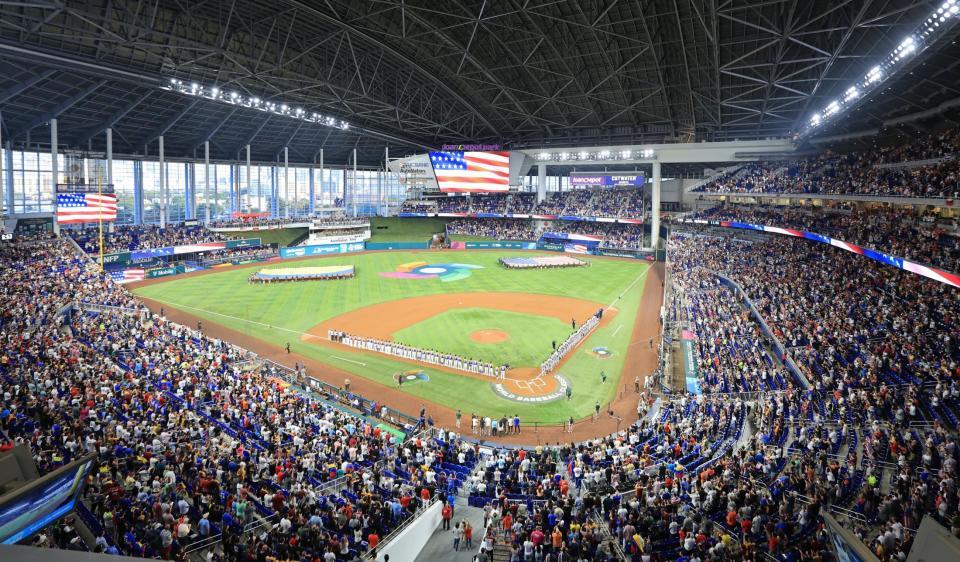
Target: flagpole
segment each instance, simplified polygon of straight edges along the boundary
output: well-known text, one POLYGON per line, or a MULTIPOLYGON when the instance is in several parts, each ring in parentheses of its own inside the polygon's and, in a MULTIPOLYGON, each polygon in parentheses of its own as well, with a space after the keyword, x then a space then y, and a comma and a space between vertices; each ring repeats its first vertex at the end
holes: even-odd
MULTIPOLYGON (((104 260, 103 237, 103 223, 102 214, 103 210, 102 206, 98 212, 99 240, 99 261, 101 272, 104 272, 104 260)), ((102 178, 98 172, 98 196, 102 196, 102 178)))

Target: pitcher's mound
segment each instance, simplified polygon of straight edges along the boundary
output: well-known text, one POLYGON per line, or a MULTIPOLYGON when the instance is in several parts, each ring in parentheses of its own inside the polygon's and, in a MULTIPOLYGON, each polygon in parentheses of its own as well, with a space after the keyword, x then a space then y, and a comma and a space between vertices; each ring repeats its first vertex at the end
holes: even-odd
POLYGON ((483 344, 494 344, 503 342, 509 339, 509 334, 501 330, 489 329, 484 330, 479 330, 471 333, 469 337, 475 342, 483 344))

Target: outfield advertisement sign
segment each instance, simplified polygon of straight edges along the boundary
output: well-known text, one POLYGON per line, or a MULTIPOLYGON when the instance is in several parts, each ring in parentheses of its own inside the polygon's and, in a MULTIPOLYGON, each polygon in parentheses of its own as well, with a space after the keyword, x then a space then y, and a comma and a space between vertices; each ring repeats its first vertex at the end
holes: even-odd
POLYGON ((649 261, 655 261, 655 256, 652 252, 640 250, 634 251, 618 249, 600 249, 596 251, 596 255, 615 257, 642 259, 649 261))
POLYGON ((465 249, 512 249, 533 250, 537 250, 537 244, 533 242, 503 241, 493 241, 489 242, 465 242, 465 249))
POLYGON ((363 251, 365 245, 362 243, 350 243, 287 247, 280 249, 280 258, 291 258, 333 254, 346 253, 363 251))
POLYGON ((185 266, 181 265, 172 266, 148 270, 146 273, 146 277, 150 279, 180 274, 185 272, 185 266))
POLYGON ((262 246, 262 242, 260 238, 248 238, 250 239, 228 240, 226 243, 226 249, 249 248, 254 247, 258 247, 262 246))
POLYGON ((223 242, 214 242, 159 248, 145 249, 104 255, 104 264, 124 265, 131 263, 135 263, 158 258, 195 253, 199 253, 223 249, 258 247, 262 245, 260 238, 251 238, 247 239, 231 240, 223 242))
POLYGON ((681 335, 681 345, 683 352, 684 361, 685 383, 687 391, 697 395, 702 394, 702 390, 700 386, 698 366, 695 347, 695 336, 691 331, 684 330, 681 335))
POLYGON ((131 263, 131 252, 118 252, 120 253, 106 254, 103 257, 103 261, 104 265, 127 265, 131 263))
POLYGON ((427 242, 366 242, 366 250, 401 250, 424 249, 429 249, 430 244, 427 242))

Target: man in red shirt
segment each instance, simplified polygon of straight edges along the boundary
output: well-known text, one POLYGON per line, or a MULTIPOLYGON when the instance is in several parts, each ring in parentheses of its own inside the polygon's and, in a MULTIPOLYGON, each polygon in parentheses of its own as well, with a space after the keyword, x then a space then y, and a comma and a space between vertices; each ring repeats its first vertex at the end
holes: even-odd
POLYGON ((443 507, 441 512, 442 516, 442 530, 450 530, 450 523, 452 516, 453 510, 449 503, 446 503, 443 507))
POLYGON ((531 540, 536 548, 543 544, 545 536, 539 526, 531 533, 531 540))

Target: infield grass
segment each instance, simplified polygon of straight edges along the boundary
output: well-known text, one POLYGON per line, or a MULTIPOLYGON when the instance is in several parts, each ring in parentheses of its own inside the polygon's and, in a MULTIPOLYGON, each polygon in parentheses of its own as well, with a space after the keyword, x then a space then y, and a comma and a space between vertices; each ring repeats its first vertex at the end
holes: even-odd
POLYGON ((448 310, 394 333, 394 340, 421 348, 434 349, 456 349, 461 356, 490 362, 495 365, 507 364, 513 367, 537 367, 552 351, 552 342, 560 343, 568 336, 571 329, 569 324, 556 318, 481 308, 469 308, 448 310), (498 330, 508 335, 509 339, 499 343, 480 343, 471 339, 471 334, 481 330, 498 330))
MULTIPOLYGON (((641 300, 648 263, 640 261, 599 259, 577 256, 590 262, 590 267, 520 271, 503 269, 496 261, 502 257, 556 255, 551 253, 506 251, 392 252, 332 256, 286 263, 284 267, 354 264, 358 276, 349 280, 253 285, 246 281, 255 268, 225 269, 216 273, 180 278, 135 289, 135 293, 257 338, 280 349, 289 342, 294 352, 384 384, 395 386, 394 374, 414 367, 379 354, 323 346, 301 341, 300 336, 321 322, 348 311, 381 302, 431 294, 467 292, 523 292, 579 298, 618 308, 618 315, 598 330, 571 356, 560 371, 571 383, 574 399, 527 405, 506 400, 494 393, 488 381, 422 367, 430 382, 402 386, 403 392, 465 412, 494 415, 520 415, 525 424, 532 420, 559 423, 571 416, 579 419, 592 413, 595 400, 605 405, 617 392, 616 378, 624 363, 641 300), (483 266, 466 279, 445 283, 438 280, 388 279, 376 274, 395 270, 398 264, 416 261, 432 263, 466 263, 483 266), (613 356, 603 360, 588 352, 595 346, 609 347, 613 356), (607 372, 608 382, 601 385, 600 370, 607 372)), ((453 328, 415 336, 435 340, 434 348, 467 355, 463 337, 471 332, 454 333, 453 328)), ((553 318, 529 317, 535 323, 522 332, 551 331, 553 318)), ((545 350, 544 341, 530 342, 530 349, 545 350)), ((632 381, 638 373, 624 373, 624 381, 632 381)))

